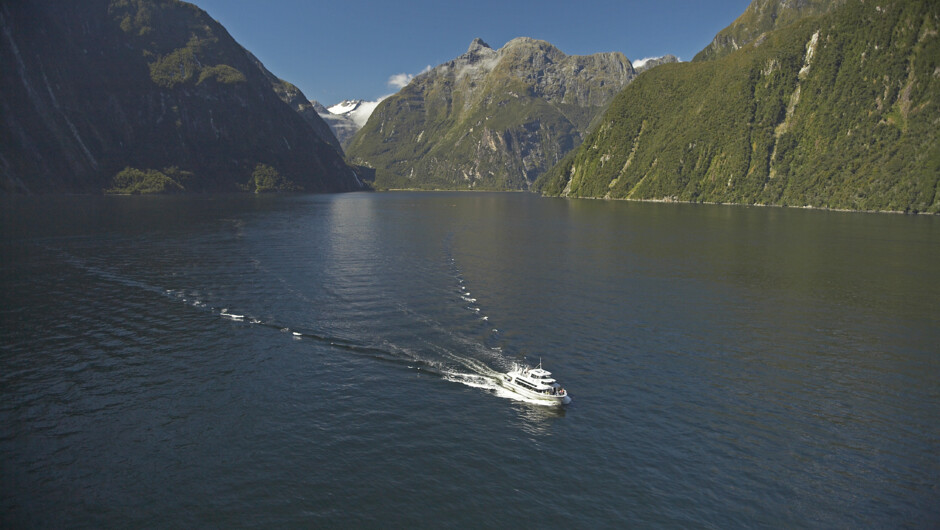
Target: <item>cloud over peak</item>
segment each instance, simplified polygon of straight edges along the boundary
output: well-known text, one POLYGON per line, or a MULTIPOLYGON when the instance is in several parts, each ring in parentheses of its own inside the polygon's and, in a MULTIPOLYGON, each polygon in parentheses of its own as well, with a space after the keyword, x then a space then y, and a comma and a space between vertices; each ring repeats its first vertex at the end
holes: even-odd
POLYGON ((431 66, 429 64, 427 67, 417 74, 400 73, 390 76, 387 82, 388 86, 398 89, 404 88, 415 76, 427 72, 431 70, 431 66))

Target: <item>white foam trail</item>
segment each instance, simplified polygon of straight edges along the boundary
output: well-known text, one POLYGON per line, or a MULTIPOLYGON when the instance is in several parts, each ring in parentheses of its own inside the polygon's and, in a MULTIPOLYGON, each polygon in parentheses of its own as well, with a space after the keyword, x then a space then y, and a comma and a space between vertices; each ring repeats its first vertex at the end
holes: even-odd
POLYGON ((495 390, 499 385, 491 378, 485 376, 473 374, 468 374, 456 372, 443 372, 442 377, 448 381, 460 383, 470 387, 491 390, 495 390))
POLYGON ((223 309, 219 314, 224 318, 228 318, 235 321, 243 321, 245 317, 244 315, 235 314, 229 313, 227 309, 223 309))

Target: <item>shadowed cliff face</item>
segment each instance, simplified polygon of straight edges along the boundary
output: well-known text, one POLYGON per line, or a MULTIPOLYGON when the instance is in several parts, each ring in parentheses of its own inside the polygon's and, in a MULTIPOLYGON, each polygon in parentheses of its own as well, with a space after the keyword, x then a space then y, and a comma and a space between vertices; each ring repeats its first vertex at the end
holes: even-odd
POLYGON ((195 6, 181 2, 144 0, 62 2, 36 0, 29 2, 9 2, 0 7, 0 83, 0 184, 5 191, 42 193, 55 192, 97 193, 109 187, 117 173, 127 166, 143 169, 178 168, 188 176, 182 184, 186 191, 237 191, 249 182, 256 167, 272 168, 295 189, 316 192, 355 190, 359 185, 338 150, 324 142, 307 122, 275 93, 271 82, 249 54, 231 38, 224 28, 195 6))
POLYGON ((346 149, 351 160, 376 168, 376 187, 470 189, 528 189, 533 181, 580 143, 592 120, 636 74, 629 61, 621 53, 608 53, 585 56, 568 56, 547 42, 518 37, 496 51, 477 38, 466 53, 419 76, 397 94, 383 101, 346 149))
POLYGON ((265 75, 278 97, 304 118, 320 139, 342 152, 342 147, 339 139, 330 126, 319 114, 318 104, 308 99, 301 90, 290 82, 280 79, 272 73, 255 57, 249 54, 257 66, 265 75))

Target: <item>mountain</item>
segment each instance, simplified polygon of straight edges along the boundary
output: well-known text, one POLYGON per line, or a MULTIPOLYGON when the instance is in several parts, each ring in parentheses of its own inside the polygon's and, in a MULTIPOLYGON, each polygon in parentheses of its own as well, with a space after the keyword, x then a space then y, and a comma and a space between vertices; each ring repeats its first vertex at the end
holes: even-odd
POLYGON ((353 119, 348 116, 330 113, 329 109, 316 101, 311 101, 312 106, 322 121, 326 123, 341 146, 346 144, 355 134, 360 128, 353 119))
POLYGON ((347 145, 357 131, 364 126, 370 116, 381 100, 377 101, 351 100, 345 100, 337 104, 327 108, 317 102, 311 102, 316 108, 319 115, 329 126, 342 145, 347 145))
POLYGON ((327 109, 330 113, 346 117, 353 121, 358 128, 362 128, 367 122, 372 113, 381 101, 345 100, 327 109))
POLYGON ((614 100, 597 128, 583 143, 536 185, 546 195, 804 206, 858 210, 940 212, 940 5, 931 0, 884 0, 864 3, 853 0, 823 15, 812 16, 770 32, 726 56, 707 61, 663 65, 641 75, 614 100))
POLYGON ((41 193, 78 193, 168 191, 198 192, 283 189, 325 192, 358 189, 358 181, 338 150, 321 139, 305 119, 277 96, 269 78, 250 54, 234 41, 225 29, 203 11, 190 4, 173 0, 84 0, 80 2, 32 0, 0 4, 0 117, 0 188, 8 192, 41 193))
POLYGON ((279 78, 269 71, 259 60, 249 53, 259 69, 264 73, 272 88, 279 98, 293 108, 310 126, 319 138, 342 153, 342 148, 339 140, 332 128, 325 119, 321 117, 316 102, 307 99, 301 90, 291 83, 279 78))
POLYGON ((528 189, 532 182, 581 142, 591 122, 636 74, 630 62, 621 53, 605 53, 586 56, 568 56, 547 42, 523 37, 512 40, 496 51, 479 39, 474 40, 465 54, 417 76, 403 89, 382 101, 347 147, 347 157, 355 163, 375 168, 377 188, 471 189, 528 189))
POLYGON ((670 54, 659 57, 647 58, 633 62, 634 68, 638 74, 657 66, 664 64, 679 62, 679 59, 673 55, 670 54))
POLYGON ((845 0, 754 0, 743 13, 729 26, 717 34, 711 43, 694 57, 694 61, 710 60, 722 57, 744 46, 769 31, 781 28, 806 17, 825 13, 845 2, 845 0))

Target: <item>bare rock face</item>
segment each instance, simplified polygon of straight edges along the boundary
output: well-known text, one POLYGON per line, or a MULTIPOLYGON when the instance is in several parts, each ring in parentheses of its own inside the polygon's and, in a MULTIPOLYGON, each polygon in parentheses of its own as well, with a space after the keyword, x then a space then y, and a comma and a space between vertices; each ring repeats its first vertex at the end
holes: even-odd
MULTIPOLYGON (((0 3, 0 117, 0 189, 9 192, 38 193, 99 193, 114 186, 119 172, 132 179, 142 175, 174 184, 165 188, 193 192, 249 190, 258 179, 267 178, 283 189, 325 192, 359 189, 358 181, 338 150, 323 140, 303 117, 280 98, 257 60, 235 42, 225 29, 203 11, 186 2, 149 0, 60 2, 52 0, 0 3)), ((285 98, 292 99, 285 84, 285 98)))
POLYGON ((366 125, 347 147, 348 156, 356 163, 376 168, 376 187, 466 189, 528 189, 534 180, 581 142, 593 119, 636 74, 629 60, 620 53, 602 53, 585 56, 568 56, 547 42, 521 36, 496 51, 480 39, 475 39, 464 54, 414 78, 408 86, 379 104, 366 125))

